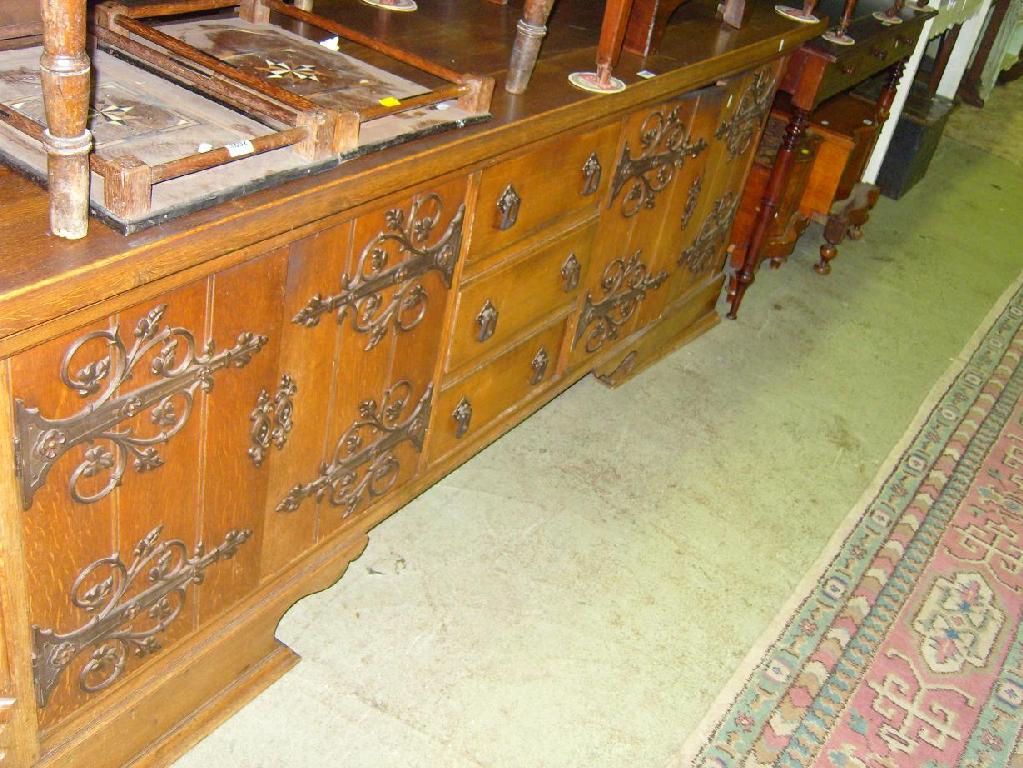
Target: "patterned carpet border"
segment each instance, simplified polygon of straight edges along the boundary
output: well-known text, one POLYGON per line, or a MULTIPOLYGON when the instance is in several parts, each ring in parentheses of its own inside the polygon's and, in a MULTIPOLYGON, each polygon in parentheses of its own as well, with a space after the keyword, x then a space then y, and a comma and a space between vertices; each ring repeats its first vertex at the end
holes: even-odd
POLYGON ((986 582, 1013 596, 1023 593, 1020 566, 1007 562, 1001 540, 1012 540, 1010 554, 1023 563, 1023 535, 1014 528, 999 539, 999 513, 1018 520, 1023 513, 1014 495, 1000 495, 998 471, 990 462, 991 451, 1015 413, 1018 420, 1023 384, 1023 275, 1001 298, 978 332, 928 396, 913 423, 791 599, 749 654, 672 766, 734 768, 833 766, 837 768, 945 768, 942 755, 958 741, 959 767, 1009 766, 1023 725, 1023 645, 1016 604, 1008 622, 986 582), (982 667, 976 655, 947 623, 950 608, 962 594, 969 594, 968 628, 972 644, 991 653, 995 636, 1003 638, 1004 655, 988 678, 975 673, 967 685, 955 686, 954 665, 982 667), (958 711, 980 709, 967 735, 957 730, 958 711), (958 567, 953 575, 935 570, 950 556, 958 567), (905 627, 911 617, 917 643, 912 650, 905 627), (977 492, 982 468, 995 479, 977 492), (974 515, 962 526, 954 525, 962 520, 964 506, 974 515), (952 530, 961 541, 943 538, 952 530), (978 547, 988 554, 974 559, 978 547))

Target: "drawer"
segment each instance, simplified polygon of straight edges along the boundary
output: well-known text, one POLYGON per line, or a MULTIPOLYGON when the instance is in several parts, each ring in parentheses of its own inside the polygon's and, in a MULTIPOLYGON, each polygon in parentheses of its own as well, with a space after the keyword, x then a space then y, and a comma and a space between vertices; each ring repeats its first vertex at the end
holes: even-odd
POLYGON ((511 349, 488 365, 466 378, 445 388, 440 394, 434 407, 430 432, 429 453, 432 461, 442 458, 463 443, 469 443, 497 419, 534 394, 546 388, 558 377, 558 365, 567 321, 563 319, 511 349))
MULTIPOLYGON (((855 46, 844 47, 825 44, 838 58, 826 68, 817 98, 818 103, 859 83, 877 73, 908 57, 913 51, 919 31, 919 25, 908 23, 887 28, 858 41, 855 46)), ((850 31, 855 38, 858 30, 854 29, 850 31)))
POLYGON ((596 224, 579 229, 542 247, 530 255, 483 274, 460 290, 457 300, 454 326, 445 370, 453 371, 504 346, 529 327, 541 324, 559 309, 573 303, 578 293, 585 267, 589 262, 596 224))
POLYGON ((613 171, 619 127, 616 123, 591 132, 568 134, 545 142, 535 151, 509 159, 484 170, 482 174, 468 257, 470 261, 496 251, 542 228, 586 211, 596 212, 598 204, 603 198, 613 171))

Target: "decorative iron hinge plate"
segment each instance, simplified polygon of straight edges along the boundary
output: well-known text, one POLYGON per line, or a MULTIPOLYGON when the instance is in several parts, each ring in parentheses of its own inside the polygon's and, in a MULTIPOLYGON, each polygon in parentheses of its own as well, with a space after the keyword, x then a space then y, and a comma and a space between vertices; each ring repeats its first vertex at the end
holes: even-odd
POLYGON ((90 659, 79 672, 79 687, 87 694, 107 689, 123 676, 130 653, 141 659, 161 649, 158 637, 180 614, 185 605, 188 585, 202 583, 206 569, 217 561, 230 559, 251 536, 251 530, 231 530, 217 548, 207 553, 202 543, 197 544, 190 557, 185 543, 178 539, 158 543, 162 530, 162 525, 151 531, 134 547, 132 564, 126 565, 118 554, 97 560, 82 570, 70 590, 71 604, 90 615, 90 620, 78 629, 64 634, 33 625, 33 671, 38 707, 46 707, 63 672, 85 649, 94 648, 90 659), (135 587, 145 587, 129 598, 125 596, 135 587))
POLYGON ((256 467, 261 466, 271 446, 279 450, 283 450, 293 426, 294 406, 294 397, 297 392, 297 386, 291 376, 284 373, 273 397, 264 389, 258 395, 256 406, 250 414, 251 427, 250 432, 251 445, 248 450, 248 454, 256 467))
POLYGON ((430 415, 433 390, 432 384, 428 386, 417 402, 412 400, 413 388, 409 381, 401 380, 385 391, 380 401, 368 398, 359 405, 360 416, 337 441, 331 462, 321 466, 318 476, 309 483, 296 485, 276 507, 278 513, 291 513, 297 511, 305 500, 313 496, 319 502, 326 497, 331 506, 343 508, 342 517, 346 518, 353 514, 363 500, 376 498, 392 490, 400 470, 400 463, 394 449, 403 442, 409 442, 421 453, 430 415))
POLYGON ((762 123, 773 100, 776 81, 763 71, 757 71, 732 115, 719 126, 715 134, 715 139, 724 140, 730 157, 735 158, 745 153, 750 147, 755 137, 759 135, 762 123))
POLYGON ((699 234, 692 244, 682 252, 677 262, 679 266, 686 266, 694 275, 707 269, 720 251, 727 243, 726 241, 731 232, 733 220, 738 208, 739 199, 735 192, 729 192, 717 200, 704 222, 699 234))
POLYGON ((366 351, 372 350, 385 338, 392 327, 398 332, 409 332, 421 323, 426 314, 429 297, 419 278, 432 271, 440 273, 447 288, 451 287, 454 270, 461 247, 465 205, 461 204, 442 236, 431 243, 431 239, 443 216, 443 202, 439 195, 431 194, 415 201, 407 215, 402 209, 392 209, 386 213, 386 227, 361 252, 354 275, 342 274, 340 293, 326 297, 317 294, 293 317, 293 322, 308 327, 315 327, 324 314, 335 312, 340 325, 348 315, 352 329, 368 336, 366 351), (395 289, 387 300, 384 292, 395 289))
POLYGON ((131 456, 137 473, 156 469, 164 462, 156 450, 181 430, 191 414, 195 390, 211 391, 216 372, 229 367, 243 368, 265 344, 268 337, 246 332, 239 335, 234 347, 217 353, 211 340, 197 353, 194 335, 180 327, 160 328, 166 305, 159 305, 136 323, 133 346, 128 350, 117 329, 90 332, 73 343, 63 357, 60 374, 63 384, 83 398, 100 395, 74 416, 61 419, 48 419, 19 399, 15 400, 16 462, 21 467, 20 486, 23 508, 29 510, 35 492, 44 484, 51 467, 63 456, 80 444, 91 444, 70 477, 67 489, 76 503, 91 503, 108 496, 119 484, 131 456), (110 352, 72 374, 75 356, 86 346, 105 342, 110 352), (147 412, 158 433, 142 437, 124 423, 147 412), (129 391, 125 386, 146 359, 155 381, 129 391), (101 489, 91 492, 82 489, 81 481, 106 475, 109 479, 101 489))
POLYGON ((658 288, 669 276, 665 270, 652 277, 647 267, 640 259, 640 250, 627 260, 617 259, 608 264, 602 276, 601 287, 603 298, 597 302, 593 301, 592 293, 588 291, 578 323, 573 345, 577 345, 585 337, 585 348, 588 353, 597 352, 607 341, 617 339, 621 328, 632 318, 649 291, 658 288))
POLYGON ((687 126, 683 122, 680 106, 676 106, 666 114, 658 109, 647 116, 640 128, 640 155, 633 158, 630 146, 626 143, 612 182, 610 207, 627 185, 628 189, 621 202, 621 212, 627 219, 637 215, 642 209, 654 209, 657 195, 668 186, 687 158, 695 158, 708 147, 702 138, 690 144, 687 126))

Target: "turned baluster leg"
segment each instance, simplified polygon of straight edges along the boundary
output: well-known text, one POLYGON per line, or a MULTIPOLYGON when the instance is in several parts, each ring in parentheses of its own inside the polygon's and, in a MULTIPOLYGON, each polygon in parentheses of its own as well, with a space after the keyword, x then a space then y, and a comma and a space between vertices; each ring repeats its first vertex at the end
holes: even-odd
POLYGON ((731 299, 731 307, 727 317, 735 319, 747 288, 754 282, 760 254, 766 234, 780 204, 796 154, 796 146, 807 128, 809 115, 808 110, 795 107, 773 165, 742 266, 735 275, 735 289, 731 299))
POLYGON ((835 29, 829 30, 822 35, 823 39, 838 45, 852 45, 856 42, 848 33, 848 29, 851 23, 854 11, 857 4, 857 0, 846 0, 842 16, 839 24, 835 29))
POLYGON ((86 0, 42 0, 41 5, 44 28, 44 50, 41 60, 41 76, 47 127, 43 139, 48 161, 48 185, 50 200, 50 226, 53 234, 68 239, 78 239, 86 236, 88 225, 89 195, 89 156, 92 146, 92 137, 87 127, 90 93, 90 61, 86 52, 86 0))
POLYGON ((611 82, 611 74, 620 57, 624 40, 628 17, 634 0, 607 0, 602 26, 596 61, 596 72, 599 84, 606 86, 611 82))
POLYGON ((554 0, 527 0, 522 19, 518 22, 516 39, 513 48, 505 88, 509 93, 522 94, 527 88, 535 66, 542 41, 547 31, 546 24, 551 12, 554 0))
POLYGON ((612 76, 612 72, 620 57, 624 41, 629 16, 634 0, 607 0, 602 24, 600 40, 597 51, 595 72, 577 72, 570 75, 569 80, 572 85, 584 90, 597 93, 615 93, 624 90, 626 86, 624 82, 612 76))

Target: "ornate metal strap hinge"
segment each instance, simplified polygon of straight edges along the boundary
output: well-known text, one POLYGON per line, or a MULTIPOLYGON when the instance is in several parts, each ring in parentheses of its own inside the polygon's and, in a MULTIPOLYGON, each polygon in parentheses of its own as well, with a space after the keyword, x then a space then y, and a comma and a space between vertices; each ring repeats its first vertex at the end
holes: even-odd
POLYGON ((759 135, 763 120, 773 100, 775 81, 761 70, 754 74, 751 84, 742 95, 739 105, 728 119, 721 123, 715 134, 715 138, 724 140, 730 156, 734 158, 743 154, 749 149, 755 137, 759 135))
POLYGON ((619 329, 630 320, 649 291, 658 288, 669 276, 665 270, 653 277, 641 259, 638 250, 629 260, 616 259, 605 268, 601 283, 603 298, 598 302, 593 302, 592 293, 588 292, 579 320, 573 344, 577 345, 586 336, 585 348, 588 353, 597 352, 607 341, 619 338, 619 329))
POLYGON ((276 507, 278 513, 296 512, 304 500, 314 496, 318 502, 326 497, 332 506, 343 508, 342 517, 346 518, 353 514, 364 499, 371 500, 388 492, 395 485, 401 466, 394 450, 400 443, 409 442, 421 452, 430 415, 433 390, 431 383, 417 402, 412 400, 413 386, 406 380, 401 380, 385 391, 381 400, 367 399, 359 405, 359 417, 337 441, 331 463, 321 465, 318 477, 309 483, 296 485, 276 507))
POLYGON ((589 157, 584 165, 582 170, 584 179, 581 191, 581 195, 585 197, 593 195, 598 191, 602 175, 602 166, 598 155, 594 152, 589 157))
POLYGON ((628 189, 621 202, 621 213, 628 218, 635 216, 644 208, 651 209, 655 207, 657 195, 666 188, 687 158, 695 158, 709 146, 702 138, 694 143, 689 142, 688 130, 682 119, 681 106, 673 108, 667 115, 658 110, 647 116, 640 129, 640 156, 632 157, 630 146, 626 143, 612 183, 611 204, 627 185, 628 189))
POLYGON ((187 546, 179 539, 158 543, 162 526, 150 532, 134 547, 132 564, 126 565, 117 553, 93 562, 80 573, 70 590, 70 601, 92 617, 80 628, 65 634, 33 626, 33 669, 38 707, 46 707, 64 670, 87 648, 95 649, 79 673, 79 686, 85 693, 94 693, 110 687, 123 675, 130 654, 142 658, 161 649, 157 637, 183 612, 189 584, 201 584, 207 567, 218 561, 230 559, 252 534, 248 529, 230 531, 216 549, 207 553, 201 541, 189 556, 187 546), (144 587, 130 598, 125 596, 135 587, 144 587))
POLYGON ((496 202, 497 215, 495 226, 498 230, 503 231, 508 230, 517 223, 518 216, 522 200, 520 196, 512 184, 508 184, 496 202))
POLYGON ((212 340, 198 353, 192 333, 180 327, 159 327, 167 306, 160 304, 139 321, 134 330, 135 341, 129 351, 117 329, 90 332, 72 344, 64 356, 59 373, 63 384, 83 398, 101 393, 76 415, 61 419, 48 419, 19 399, 15 400, 16 438, 15 443, 23 508, 30 509, 34 493, 45 483, 49 470, 63 455, 82 443, 93 444, 70 476, 68 488, 74 502, 91 503, 106 497, 119 485, 130 456, 137 472, 146 472, 163 465, 156 447, 167 442, 184 427, 191 413, 195 390, 211 391, 215 372, 228 367, 243 368, 267 341, 267 337, 246 332, 239 335, 235 346, 216 354, 212 340), (74 359, 84 347, 99 343, 107 345, 107 354, 72 373, 74 359), (146 358, 150 360, 149 369, 155 380, 128 392, 126 386, 146 358), (148 412, 150 421, 158 431, 152 436, 139 436, 133 427, 122 423, 148 412), (84 491, 82 480, 108 475, 106 485, 94 492, 84 491))
POLYGON ((342 274, 340 293, 325 298, 316 294, 292 321, 307 327, 315 327, 324 314, 335 312, 340 325, 348 315, 352 329, 368 336, 366 351, 372 350, 385 338, 392 327, 398 332, 409 332, 425 318, 429 297, 419 278, 431 271, 439 272, 447 287, 451 287, 454 270, 461 247, 465 204, 460 206, 443 234, 431 244, 431 239, 442 218, 443 203, 439 195, 431 194, 415 201, 407 216, 404 210, 392 209, 386 213, 386 229, 378 234, 361 252, 354 275, 342 274), (385 299, 385 291, 396 286, 389 299, 385 299))
POLYGON ((679 266, 687 266, 693 274, 703 272, 712 262, 725 244, 731 231, 733 220, 738 208, 739 200, 735 192, 728 192, 715 202, 711 211, 705 220, 699 234, 693 243, 682 252, 677 262, 679 266))
POLYGON ((289 374, 283 374, 276 392, 273 397, 264 389, 259 393, 256 406, 250 414, 251 428, 251 443, 248 454, 256 467, 261 466, 271 446, 279 450, 284 448, 293 425, 294 406, 293 399, 297 391, 297 386, 289 374))

